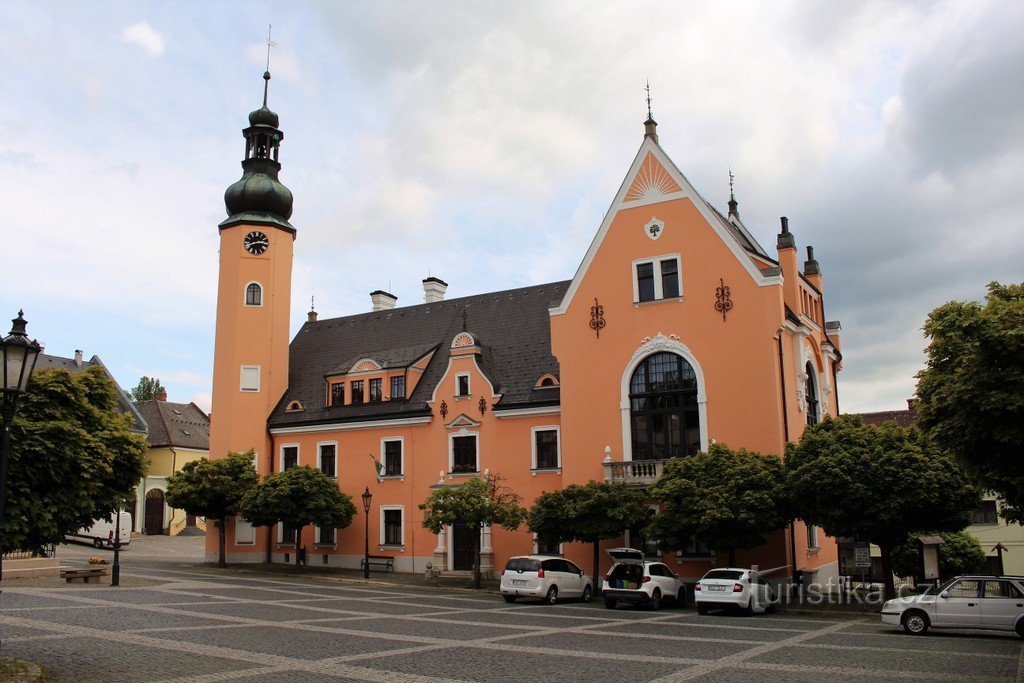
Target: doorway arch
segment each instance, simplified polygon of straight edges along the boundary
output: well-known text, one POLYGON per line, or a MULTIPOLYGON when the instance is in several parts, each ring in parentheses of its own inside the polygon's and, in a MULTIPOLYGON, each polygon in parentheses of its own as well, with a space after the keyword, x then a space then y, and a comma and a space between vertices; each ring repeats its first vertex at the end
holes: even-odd
POLYGON ((158 489, 153 489, 146 493, 145 502, 145 533, 148 535, 159 535, 164 533, 164 494, 162 490, 158 489))

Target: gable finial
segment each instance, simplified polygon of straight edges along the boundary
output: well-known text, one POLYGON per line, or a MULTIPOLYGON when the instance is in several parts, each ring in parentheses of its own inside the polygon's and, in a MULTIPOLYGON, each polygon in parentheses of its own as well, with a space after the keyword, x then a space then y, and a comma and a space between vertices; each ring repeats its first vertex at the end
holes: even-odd
POLYGON ((728 203, 729 209, 729 217, 739 219, 738 208, 738 203, 735 198, 734 191, 734 174, 729 166, 729 182, 730 198, 728 203))
POLYGON ((311 295, 311 307, 310 311, 315 313, 315 297, 311 295))
POLYGON ((656 131, 657 125, 652 115, 649 78, 646 82, 645 89, 647 94, 646 99, 648 111, 648 116, 645 122, 645 138, 651 138, 654 143, 658 144, 658 136, 656 131))
POLYGON ((650 90, 649 79, 647 79, 645 88, 646 92, 646 100, 648 112, 648 120, 653 120, 651 106, 651 101, 650 90))

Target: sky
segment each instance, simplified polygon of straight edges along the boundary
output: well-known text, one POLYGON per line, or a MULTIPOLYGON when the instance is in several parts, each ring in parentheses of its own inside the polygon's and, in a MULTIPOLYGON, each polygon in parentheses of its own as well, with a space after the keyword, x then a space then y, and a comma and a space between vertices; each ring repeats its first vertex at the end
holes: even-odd
POLYGON ((422 279, 433 274, 449 283, 448 298, 572 278, 642 141, 648 79, 661 145, 704 198, 725 211, 730 167, 743 222, 772 254, 780 216, 788 216, 801 253, 811 243, 824 276, 825 318, 842 322, 843 368, 839 378, 839 408, 846 413, 904 408, 924 362, 922 326, 929 311, 949 300, 982 299, 988 281, 1024 281, 1024 3, 1008 1, 717 2, 229 2, 71 2, 3 0, 0 4, 0 229, 4 260, 0 319, 25 311, 29 332, 53 355, 100 357, 126 391, 144 375, 161 379, 172 400, 210 407, 219 223, 226 216, 222 192, 240 176, 247 113, 261 105, 268 24, 274 27, 269 104, 282 118, 281 179, 294 193, 293 335, 314 301, 321 319, 368 311, 370 292, 380 288, 398 295, 398 306, 423 302, 422 279))

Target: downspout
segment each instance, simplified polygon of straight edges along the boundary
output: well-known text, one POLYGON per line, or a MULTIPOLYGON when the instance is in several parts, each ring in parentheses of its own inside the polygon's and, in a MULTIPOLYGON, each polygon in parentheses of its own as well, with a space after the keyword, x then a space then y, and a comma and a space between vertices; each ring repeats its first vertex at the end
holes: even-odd
MULTIPOLYGON (((274 443, 272 434, 268 423, 266 429, 269 444, 268 453, 269 462, 268 465, 268 474, 274 474, 274 443)), ((272 561, 272 542, 274 525, 267 526, 267 534, 265 556, 265 563, 269 565, 272 561)))
MULTIPOLYGON (((172 475, 177 472, 176 465, 176 452, 172 444, 169 443, 168 447, 172 454, 172 468, 171 473, 172 475)), ((173 525, 174 515, 173 508, 168 507, 170 511, 167 529, 167 535, 171 535, 171 528, 173 525)))
MULTIPOLYGON (((784 429, 784 435, 785 443, 789 444, 788 410, 783 353, 782 330, 780 329, 775 338, 777 342, 780 372, 782 407, 783 411, 784 429)), ((797 567, 796 564, 796 552, 795 519, 789 519, 790 535, 791 582, 796 576, 797 567)))

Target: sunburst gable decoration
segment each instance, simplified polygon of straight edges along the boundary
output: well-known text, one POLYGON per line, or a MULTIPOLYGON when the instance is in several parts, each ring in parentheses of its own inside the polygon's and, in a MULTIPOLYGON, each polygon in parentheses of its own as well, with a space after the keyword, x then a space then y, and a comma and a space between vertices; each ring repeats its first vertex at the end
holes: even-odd
POLYGON ((623 201, 649 200, 681 191, 680 187, 661 164, 654 158, 653 154, 648 153, 641 165, 623 201))

